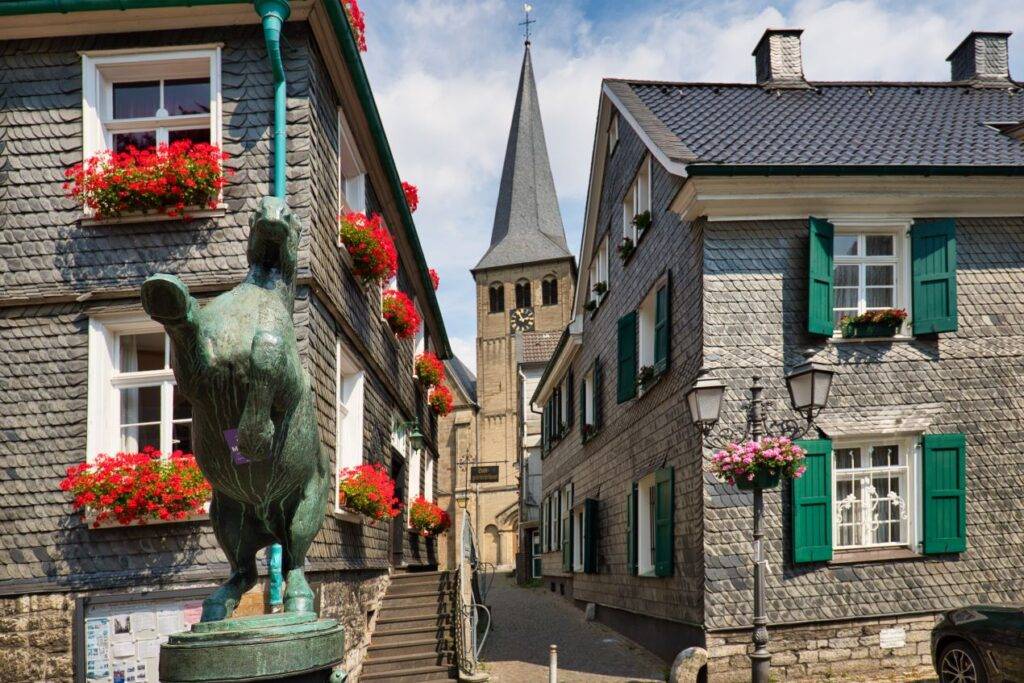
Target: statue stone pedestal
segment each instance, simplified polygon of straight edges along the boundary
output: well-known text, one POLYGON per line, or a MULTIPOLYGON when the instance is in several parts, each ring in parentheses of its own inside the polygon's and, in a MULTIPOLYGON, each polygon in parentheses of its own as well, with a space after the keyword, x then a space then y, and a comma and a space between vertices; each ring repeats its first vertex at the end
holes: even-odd
POLYGON ((338 667, 344 659, 344 630, 337 621, 330 619, 319 620, 313 612, 292 612, 197 623, 188 631, 172 635, 160 650, 159 677, 163 683, 197 683, 257 681, 279 681, 291 683, 339 683, 344 680, 344 673, 338 667))

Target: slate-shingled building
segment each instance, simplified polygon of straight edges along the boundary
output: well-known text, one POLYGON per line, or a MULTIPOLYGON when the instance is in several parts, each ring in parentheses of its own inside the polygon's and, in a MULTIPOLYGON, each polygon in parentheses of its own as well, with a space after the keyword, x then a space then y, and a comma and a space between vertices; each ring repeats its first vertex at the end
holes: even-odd
MULTIPOLYGON (((167 2, 161 7, 129 1, 104 3, 0 2, 0 442, 0 681, 108 680, 147 668, 155 681, 154 638, 199 616, 196 605, 229 571, 207 520, 121 528, 89 528, 71 509, 71 499, 58 488, 67 467, 102 453, 156 446, 188 449, 190 408, 175 396, 162 329, 143 314, 138 296, 141 282, 155 272, 177 273, 202 301, 236 285, 244 276, 248 218, 270 187, 274 84, 259 17, 250 2, 167 2), (62 190, 65 168, 114 143, 173 135, 184 126, 188 135, 222 145, 235 172, 216 210, 199 212, 193 221, 154 219, 91 220, 62 190), (164 110, 127 121, 102 105, 113 93, 133 95, 140 106, 157 101, 162 88, 164 110), (182 113, 166 103, 184 91, 202 104, 182 113), (94 627, 105 617, 116 621, 111 640, 94 627)), ((336 469, 369 461, 386 464, 405 498, 431 494, 436 482, 436 424, 412 375, 414 351, 430 347, 443 357, 451 355, 427 269, 355 42, 337 0, 296 0, 284 28, 283 55, 287 86, 287 200, 302 224, 295 317, 300 353, 313 384, 323 445, 336 469), (414 299, 424 318, 424 333, 414 340, 396 339, 381 317, 379 289, 361 286, 338 242, 336 216, 344 209, 382 214, 400 252, 397 285, 414 299), (416 452, 404 435, 416 420, 426 437, 426 450, 416 452)), ((356 671, 391 568, 436 563, 433 543, 407 531, 404 518, 374 525, 338 507, 334 496, 306 566, 321 615, 340 618, 346 626, 347 670, 356 671)), ((241 608, 262 611, 262 594, 241 608)))
POLYGON ((802 419, 790 410, 784 376, 809 357, 837 369, 828 406, 805 444, 812 455, 802 482, 766 492, 767 602, 775 676, 797 680, 930 669, 929 632, 941 610, 973 603, 1019 604, 1024 582, 1021 430, 1024 353, 1024 151, 1019 134, 1024 95, 1007 70, 1007 33, 972 33, 951 54, 953 81, 932 83, 806 82, 800 61, 800 31, 767 31, 755 50, 756 85, 608 80, 603 82, 581 253, 581 276, 569 329, 533 399, 545 412, 542 520, 544 581, 581 604, 595 603, 596 617, 670 660, 687 645, 707 646, 711 681, 747 680, 752 604, 751 496, 716 480, 683 396, 704 367, 728 384, 718 431, 743 428, 751 376, 761 375, 772 420, 802 419), (843 339, 836 325, 841 316, 884 307, 906 308, 910 318, 893 339, 843 339), (577 395, 576 416, 560 415, 553 393, 557 389, 577 395), (649 209, 652 221, 643 231, 631 218, 649 209), (627 258, 616 249, 627 237, 635 248, 627 258), (651 379, 637 388, 642 368, 650 368, 651 379))

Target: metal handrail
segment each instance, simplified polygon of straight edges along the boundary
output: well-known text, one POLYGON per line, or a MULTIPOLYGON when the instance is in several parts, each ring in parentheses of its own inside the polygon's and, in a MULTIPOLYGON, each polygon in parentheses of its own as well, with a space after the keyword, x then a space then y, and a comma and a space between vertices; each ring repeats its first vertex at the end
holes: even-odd
POLYGON ((467 511, 463 511, 457 550, 457 564, 451 575, 452 579, 450 584, 457 664, 461 671, 471 675, 477 672, 479 655, 490 631, 492 617, 489 608, 483 603, 493 581, 493 565, 489 571, 485 568, 491 565, 479 562, 470 518, 467 511), (480 611, 485 612, 486 620, 482 635, 479 633, 480 611), (485 574, 484 584, 481 592, 481 573, 485 574))

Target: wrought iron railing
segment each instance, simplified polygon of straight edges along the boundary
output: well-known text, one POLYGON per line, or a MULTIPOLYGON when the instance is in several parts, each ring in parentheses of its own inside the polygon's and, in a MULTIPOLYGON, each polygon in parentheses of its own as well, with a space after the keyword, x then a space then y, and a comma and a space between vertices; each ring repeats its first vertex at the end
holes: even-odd
POLYGON ((480 654, 490 629, 491 621, 490 610, 484 603, 493 578, 493 566, 488 573, 486 564, 478 561, 472 527, 467 511, 462 511, 456 563, 450 574, 449 588, 451 601, 456 663, 462 673, 473 674, 477 672, 480 654))

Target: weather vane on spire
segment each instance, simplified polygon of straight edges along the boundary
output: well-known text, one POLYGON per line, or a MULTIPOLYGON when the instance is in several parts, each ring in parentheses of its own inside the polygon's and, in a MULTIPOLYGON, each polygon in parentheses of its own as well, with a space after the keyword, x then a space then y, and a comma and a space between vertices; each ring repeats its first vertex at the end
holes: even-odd
POLYGON ((532 5, 527 3, 523 5, 525 16, 525 20, 518 25, 525 26, 525 44, 530 45, 530 25, 537 22, 530 18, 530 13, 533 9, 532 5))

